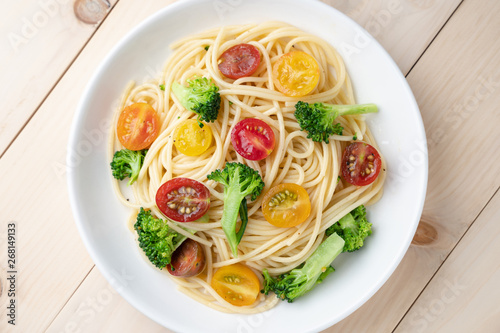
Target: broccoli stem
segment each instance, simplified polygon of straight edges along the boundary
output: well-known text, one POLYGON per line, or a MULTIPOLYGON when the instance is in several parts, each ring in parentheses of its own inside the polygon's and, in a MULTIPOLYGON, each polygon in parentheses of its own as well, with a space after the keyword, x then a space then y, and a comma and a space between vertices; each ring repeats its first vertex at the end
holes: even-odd
POLYGON ((240 204, 239 213, 241 221, 241 225, 236 235, 237 237, 237 243, 239 244, 242 238, 248 222, 248 214, 247 201, 245 197, 240 204))
POLYGON ((240 213, 240 205, 247 204, 242 202, 245 199, 243 198, 239 188, 231 187, 224 187, 224 208, 221 221, 222 228, 226 236, 232 252, 235 257, 238 255, 237 247, 240 241, 244 231, 243 227, 247 227, 242 225, 237 235, 236 231, 236 227, 239 211, 240 213))
POLYGON ((361 114, 372 113, 376 113, 378 112, 378 108, 375 104, 369 103, 370 104, 366 104, 344 105, 330 105, 332 108, 332 110, 338 112, 338 116, 351 115, 361 114))
MULTIPOLYGON (((330 236, 326 238, 314 252, 306 261, 304 266, 300 269, 305 272, 307 276, 311 277, 317 275, 321 270, 321 273, 324 269, 328 268, 335 258, 342 252, 344 244, 344 240, 339 236, 335 233, 330 236)), ((312 283, 315 284, 316 280, 312 283)))

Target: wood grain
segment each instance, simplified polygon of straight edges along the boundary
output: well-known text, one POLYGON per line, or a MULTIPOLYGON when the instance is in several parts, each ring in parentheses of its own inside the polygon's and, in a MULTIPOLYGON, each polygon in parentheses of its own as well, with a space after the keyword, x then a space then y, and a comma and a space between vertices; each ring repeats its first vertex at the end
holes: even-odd
POLYGON ((500 203, 500 193, 498 191, 434 277, 395 331, 396 333, 415 332, 500 332, 500 308, 497 303, 500 298, 500 264, 497 257, 500 252, 500 203))
POLYGON ((151 320, 124 301, 117 291, 127 283, 126 271, 123 275, 122 283, 118 282, 112 285, 107 282, 95 266, 86 278, 85 282, 74 294, 71 299, 47 330, 47 333, 76 332, 131 332, 166 333, 171 331, 151 320))
POLYGON ((500 135, 498 128, 500 117, 496 107, 500 102, 498 90, 500 83, 500 40, 496 37, 500 27, 500 23, 497 18, 500 13, 500 4, 491 0, 479 8, 474 1, 465 1, 407 77, 420 106, 427 132, 430 164, 428 191, 422 220, 436 231, 430 237, 435 240, 423 245, 413 245, 392 277, 372 299, 352 315, 326 332, 354 332, 367 331, 377 322, 377 329, 383 332, 392 331, 416 298, 440 266, 500 185, 500 174, 488 170, 497 170, 500 162, 500 157, 491 153, 491 144, 498 146, 500 135), (460 84, 465 79, 468 83, 460 84))
MULTIPOLYGON (((155 2, 156 7, 151 7, 145 11, 137 1, 137 10, 123 9, 122 15, 114 16, 112 22, 90 41, 89 47, 85 48, 20 134, 0 160, 0 173, 2 177, 0 184, 0 210, 2 214, 2 221, 17 221, 19 226, 19 284, 24 287, 18 289, 18 314, 30 314, 20 320, 15 328, 19 332, 38 332, 46 329, 93 267, 93 263, 84 248, 75 226, 68 200, 66 178, 66 148, 69 129, 75 109, 82 92, 92 73, 88 68, 96 68, 102 59, 119 40, 132 28, 152 12, 172 2, 171 1, 155 2)), ((9 331, 13 329, 5 320, 0 320, 0 332, 9 331)), ((0 307, 5 311, 7 299, 5 292, 0 298, 0 307)), ((0 278, 5 281, 5 267, 0 278)), ((7 261, 2 258, 1 265, 5 265, 7 261)), ((4 256, 6 251, 0 251, 0 255, 4 256)))
POLYGON ((365 28, 390 54, 405 75, 416 62, 415 52, 422 53, 456 8, 462 2, 458 0, 439 1, 435 0, 357 0, 349 1, 341 0, 322 0, 326 3, 343 12, 365 28))
MULTIPOLYGON (((82 245, 74 225, 66 193, 65 169, 66 141, 73 112, 86 82, 102 58, 119 39, 143 19, 172 1, 141 2, 129 0, 121 0, 1 159, 0 210, 5 221, 16 220, 19 225, 19 247, 22 251, 20 274, 23 288, 19 290, 19 313, 24 315, 16 329, 20 332, 37 332, 41 331, 70 332, 80 328, 83 332, 106 331, 134 332, 139 330, 167 332, 127 304, 121 297, 113 293, 93 264, 82 245), (105 306, 99 311, 95 309, 91 321, 87 321, 89 308, 82 308, 88 297, 101 300, 105 306)), ((344 332, 391 331, 397 324, 499 185, 500 177, 485 173, 480 177, 469 176, 477 169, 476 159, 488 170, 499 164, 498 157, 484 162, 480 158, 488 153, 489 146, 481 142, 498 142, 498 113, 493 112, 498 104, 497 76, 499 43, 497 36, 499 7, 493 0, 480 7, 471 0, 466 0, 412 71, 409 79, 421 108, 427 128, 431 161, 429 191, 423 220, 436 231, 435 237, 421 229, 425 241, 411 247, 395 273, 379 292, 359 310, 327 332, 344 332), (477 104, 472 98, 479 91, 477 104)), ((377 37, 388 50, 405 74, 410 69, 460 1, 401 0, 402 11, 393 15, 377 37)), ((363 25, 394 2, 358 0, 367 7, 348 13, 363 25)), ((4 312, 7 299, 4 294, 0 296, 0 306, 4 312)), ((9 330, 4 321, 0 321, 0 332, 9 330)), ((24 124, 27 116, 19 115, 20 123, 24 124)), ((342 7, 343 1, 328 1, 342 7)), ((16 103, 21 103, 22 99, 12 99, 16 103)), ((3 283, 6 276, 0 275, 3 283)), ((6 261, 0 257, 1 265, 6 261)))
MULTIPOLYGON (((53 330, 58 331, 69 322, 75 321, 75 312, 70 310, 66 312, 66 307, 73 309, 84 302, 88 294, 78 292, 73 295, 63 311, 58 316, 54 322, 50 327, 49 331, 53 330)), ((107 325, 111 322, 121 328, 121 318, 117 312, 103 313, 96 313, 95 321, 99 322, 103 325, 107 325)), ((127 0, 122 0, 116 7, 102 28, 105 29, 107 24, 112 24, 115 15, 121 17, 123 22, 123 15, 126 15, 125 9, 129 10, 134 3, 127 3, 127 0)), ((430 35, 413 33, 414 39, 425 38, 431 39, 440 27, 436 26, 434 30, 430 29, 425 32, 430 35)), ((93 271, 89 276, 82 284, 81 288, 90 288, 87 284, 94 284, 97 277, 98 273, 93 271)), ((143 321, 143 315, 139 313, 132 313, 127 314, 128 322, 143 321)), ((416 61, 425 47, 420 48, 422 49, 414 48, 412 52, 413 61, 416 61)), ((126 308, 124 300, 120 299, 116 301, 119 308, 126 308)), ((78 325, 85 327, 84 331, 92 331, 92 328, 88 328, 86 323, 78 322, 78 325)), ((404 26, 405 20, 399 20, 402 29, 410 30, 404 26)), ((133 332, 133 329, 128 330, 128 325, 123 332, 133 332)), ((452 11, 454 8, 451 2, 448 11, 452 11)), ((442 24, 446 21, 447 17, 442 16, 442 24)), ((99 38, 100 30, 93 39, 99 38)), ((443 9, 435 7, 436 13, 443 9)), ((87 48, 93 48, 92 42, 90 43, 87 48)), ((422 27, 428 27, 423 22, 422 27)), ((102 276, 98 279, 102 282, 102 276)), ((389 48, 389 52, 393 51, 389 48)), ((392 47, 397 49, 397 46, 392 47)), ((77 313, 76 318, 79 318, 77 313)))
MULTIPOLYGON (((36 110, 97 28, 97 26, 82 23, 75 16, 73 10, 73 1, 49 0, 16 1, 9 3, 7 10, 0 11, 0 37, 0 71, 2 75, 2 88, 0 92, 0 156, 36 110)), ((117 0, 112 0, 109 5, 113 6, 117 0)))

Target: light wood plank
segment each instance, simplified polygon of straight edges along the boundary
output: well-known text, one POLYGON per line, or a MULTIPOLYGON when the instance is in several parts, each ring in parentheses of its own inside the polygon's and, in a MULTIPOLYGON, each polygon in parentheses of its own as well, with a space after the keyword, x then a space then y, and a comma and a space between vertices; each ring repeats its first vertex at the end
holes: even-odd
MULTIPOLYGON (((23 227, 20 237, 23 244, 19 246, 26 251, 32 249, 21 264, 21 270, 25 288, 19 296, 20 313, 30 314, 30 320, 20 322, 20 331, 37 331, 45 329, 64 305, 73 310, 85 300, 85 292, 72 293, 93 266, 81 244, 73 224, 65 193, 65 181, 63 172, 60 168, 65 162, 65 141, 59 138, 67 136, 70 122, 73 114, 67 110, 74 110, 84 85, 92 72, 87 69, 96 67, 100 60, 121 37, 141 20, 153 12, 169 3, 169 1, 158 1, 147 5, 129 0, 122 0, 118 5, 50 95, 21 134, 0 161, 0 172, 7 180, 1 183, 0 192, 3 198, 9 198, 0 204, 0 209, 7 219, 21 221, 30 227, 23 227), (19 191, 12 193, 9 189, 15 187, 36 189, 23 193, 19 191), (33 208, 25 207, 24 202, 33 202, 33 208), (45 248, 41 244, 40 239, 46 239, 45 248), (41 213, 36 207, 46 207, 41 213)), ((112 314, 104 316, 98 313, 94 320, 102 322, 102 327, 114 327, 124 321, 124 317, 112 314)), ((99 292, 101 286, 92 272, 80 287, 99 292)), ((53 325, 70 322, 74 312, 64 310, 55 320, 53 325)), ((126 322, 145 321, 144 316, 137 312, 127 313, 126 322)), ((414 61, 420 56, 422 49, 414 48, 412 56, 414 61)), ((121 302, 126 303, 123 299, 116 297, 117 306, 121 307, 121 302)), ((0 322, 0 331, 4 330, 4 322, 0 322)), ((413 35, 416 39, 419 34, 415 31, 413 35)), ((3 297, 1 306, 5 305, 3 297)))
POLYGON ((125 287, 127 283, 133 283, 133 280, 128 276, 129 272, 121 272, 118 276, 122 276, 115 283, 109 284, 100 273, 96 267, 94 267, 82 286, 76 292, 72 297, 71 301, 66 305, 46 332, 49 333, 76 332, 130 332, 167 333, 172 332, 148 318, 122 299, 117 292, 120 288, 125 287))
MULTIPOLYGON (((0 156, 22 128, 68 67, 98 26, 83 23, 75 17, 73 9, 74 1, 48 0, 25 0, 10 2, 0 13, 0 33, 1 37, 0 42, 0 71, 2 75, 0 94, 0 156)), ((99 2, 104 4, 106 0, 93 0, 96 11, 100 7, 95 5, 99 2)), ((113 6, 117 0, 112 0, 109 5, 113 6)))
POLYGON ((497 303, 500 298, 500 264, 498 260, 500 248, 500 193, 499 191, 489 203, 444 264, 397 328, 395 333, 411 332, 500 332, 500 308, 497 303))
MULTIPOLYGON (((479 7, 475 1, 468 0, 463 3, 425 54, 408 76, 408 80, 420 105, 427 132, 430 162, 428 191, 419 233, 415 236, 417 245, 412 245, 395 273, 381 290, 368 302, 351 316, 324 332, 353 332, 370 331, 375 323, 378 331, 393 331, 399 321, 473 221, 500 185, 500 176, 496 171, 500 162, 500 156, 491 153, 491 145, 498 147, 500 116, 496 109, 500 102, 500 41, 497 37, 500 26, 500 3, 493 1, 485 2, 479 7)), ((481 307, 485 312, 489 303, 485 301, 481 307)))
MULTIPOLYGON (((18 137, 0 160, 0 173, 2 177, 0 184, 0 210, 2 214, 2 233, 6 231, 6 225, 9 220, 18 222, 19 275, 17 296, 19 321, 16 327, 9 326, 5 320, 0 320, 0 332, 8 332, 14 329, 18 332, 38 332, 46 329, 94 265, 82 244, 74 223, 68 199, 65 168, 67 137, 76 106, 92 73, 88 68, 96 68, 102 59, 121 38, 133 27, 153 12, 173 1, 167 1, 155 2, 156 7, 150 6, 146 11, 140 3, 135 1, 137 9, 124 8, 122 14, 114 16, 114 21, 96 38, 92 38, 93 47, 84 50, 18 137)), ((0 298, 0 308, 6 309, 7 296, 5 292, 0 298)), ((1 265, 6 265, 5 251, 0 251, 1 265)), ((5 269, 1 269, 0 281, 5 284, 5 269)))
POLYGON ((388 51, 405 75, 415 63, 415 53, 422 54, 437 33, 459 4, 461 0, 448 0, 444 1, 428 0, 356 0, 352 1, 338 0, 322 0, 346 14, 361 25, 388 51))

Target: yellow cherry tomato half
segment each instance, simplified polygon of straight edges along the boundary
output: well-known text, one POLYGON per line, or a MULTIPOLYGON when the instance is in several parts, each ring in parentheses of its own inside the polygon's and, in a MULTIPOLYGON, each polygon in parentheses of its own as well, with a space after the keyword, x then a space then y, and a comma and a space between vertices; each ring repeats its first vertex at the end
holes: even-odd
POLYGON ((174 144, 178 151, 183 154, 189 156, 198 156, 205 152, 210 146, 212 142, 213 136, 212 132, 209 126, 206 125, 201 128, 196 120, 193 119, 189 119, 184 121, 179 125, 176 128, 174 132, 174 144))
POLYGON ((117 136, 121 144, 126 148, 130 150, 141 150, 149 147, 158 136, 161 127, 160 118, 152 106, 146 103, 136 103, 124 108, 120 114, 117 125, 117 136))
POLYGON ((219 268, 215 273, 211 281, 211 285, 217 293, 229 303, 236 306, 241 306, 250 305, 254 303, 260 292, 260 285, 259 280, 255 273, 249 268, 242 264, 239 263, 219 268))
POLYGON ((301 97, 306 95, 313 91, 318 84, 320 75, 319 66, 316 60, 310 55, 301 51, 292 51, 281 56, 273 66, 273 81, 277 89, 285 95, 293 97, 301 97))
POLYGON ((278 227, 291 227, 296 226, 304 222, 309 217, 311 209, 310 200, 307 191, 301 186, 296 184, 286 183, 272 187, 264 196, 262 208, 265 219, 271 224, 278 227))

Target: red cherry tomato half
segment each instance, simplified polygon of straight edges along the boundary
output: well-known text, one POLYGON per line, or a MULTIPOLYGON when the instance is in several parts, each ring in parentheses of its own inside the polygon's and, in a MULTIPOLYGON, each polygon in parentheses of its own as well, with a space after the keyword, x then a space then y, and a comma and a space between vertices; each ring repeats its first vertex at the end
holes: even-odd
POLYGON ((246 159, 255 161, 264 159, 272 152, 275 146, 275 136, 270 126, 261 120, 253 118, 247 118, 242 120, 236 124, 231 133, 231 141, 233 146, 237 153, 246 159))
POLYGON ((156 203, 159 209, 170 219, 179 222, 189 222, 194 221, 203 216, 209 208, 210 204, 210 194, 208 189, 204 184, 192 179, 179 177, 172 179, 161 185, 156 194, 156 203))
POLYGON ((260 63, 261 59, 259 51, 255 46, 248 44, 238 44, 226 50, 219 58, 219 62, 218 67, 222 74, 227 77, 233 79, 237 79, 242 77, 251 76, 257 69, 260 63))
POLYGON ((345 180, 351 184, 358 186, 363 186, 368 185, 375 181, 380 171, 382 165, 381 158, 377 150, 372 146, 363 142, 355 142, 347 146, 343 154, 342 163, 342 173, 345 180))
POLYGON ((175 251, 172 255, 171 263, 166 266, 167 270, 171 275, 183 277, 190 277, 195 276, 202 272, 205 267, 205 255, 202 246, 192 239, 186 239, 175 251))

